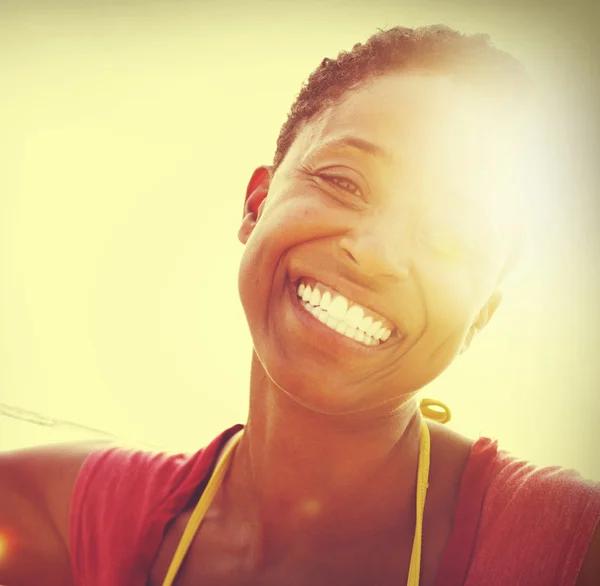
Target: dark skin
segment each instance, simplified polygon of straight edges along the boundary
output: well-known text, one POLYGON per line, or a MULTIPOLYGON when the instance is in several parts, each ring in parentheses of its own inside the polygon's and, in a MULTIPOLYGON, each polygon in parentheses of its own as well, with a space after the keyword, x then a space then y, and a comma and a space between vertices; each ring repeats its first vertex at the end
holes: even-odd
MULTIPOLYGON (((239 238, 246 247, 240 270, 240 293, 254 342, 249 420, 227 475, 206 516, 177 579, 176 584, 247 585, 396 585, 406 582, 414 536, 416 477, 421 418, 415 393, 444 370, 487 323, 499 305, 498 278, 508 253, 498 202, 479 180, 490 175, 473 170, 486 118, 478 118, 470 91, 442 77, 397 74, 382 76, 355 91, 303 128, 277 172, 264 167, 255 170, 248 186, 239 238), (298 307, 294 291, 301 277, 315 278, 391 321, 396 329, 386 343, 370 348, 332 332, 298 307)), ((432 586, 451 530, 462 475, 473 441, 430 421, 431 447, 430 484, 424 514, 421 585, 432 586)), ((152 570, 150 584, 160 586, 191 511, 186 511, 170 526, 152 570)))
MULTIPOLYGON (((457 158, 455 145, 438 143, 437 152, 428 145, 445 117, 456 126, 464 115, 461 88, 442 78, 396 75, 383 77, 355 92, 304 129, 273 178, 268 168, 257 169, 249 183, 240 240, 247 246, 240 270, 240 293, 254 340, 249 421, 228 475, 192 547, 178 583, 245 584, 396 584, 407 576, 414 534, 416 475, 421 417, 415 396, 419 388, 440 374, 469 343, 475 331, 484 327, 500 301, 494 286, 503 263, 501 236, 485 212, 467 221, 460 212, 448 217, 457 192, 466 197, 464 182, 440 192, 437 180, 450 164, 455 166, 452 179, 462 181, 455 165, 467 166, 467 145, 457 158), (387 317, 397 328, 386 343, 372 349, 325 330, 321 324, 300 321, 290 286, 305 275, 327 283, 347 297, 387 317), (378 148, 370 152, 338 141, 346 137, 360 137, 378 148), (447 94, 447 109, 439 113, 431 96, 447 94)), ((431 482, 425 510, 422 584, 432 584, 450 531, 460 480, 472 442, 440 426, 430 423, 432 442, 431 482)), ((159 585, 185 524, 186 514, 171 527, 154 568, 152 583, 159 585)))

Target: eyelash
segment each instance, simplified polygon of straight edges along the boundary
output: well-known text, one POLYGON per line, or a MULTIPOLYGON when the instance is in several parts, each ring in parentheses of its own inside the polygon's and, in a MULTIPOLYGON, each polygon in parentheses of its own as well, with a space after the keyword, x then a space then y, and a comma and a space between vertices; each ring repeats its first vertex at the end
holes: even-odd
POLYGON ((346 192, 357 196, 362 198, 363 196, 361 189, 357 186, 355 182, 343 176, 328 174, 320 174, 319 177, 328 183, 332 184, 346 192), (339 184, 338 181, 345 182, 343 183, 351 184, 355 190, 345 187, 339 184))

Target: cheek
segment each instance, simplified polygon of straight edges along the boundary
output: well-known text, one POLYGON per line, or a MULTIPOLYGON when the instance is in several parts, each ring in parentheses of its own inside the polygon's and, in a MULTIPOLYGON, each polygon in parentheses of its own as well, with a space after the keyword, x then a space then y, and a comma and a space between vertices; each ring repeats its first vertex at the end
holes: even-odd
POLYGON ((436 325, 441 330, 455 329, 463 324, 468 328, 469 322, 474 319, 486 299, 487 279, 482 269, 473 262, 463 259, 457 261, 438 259, 432 255, 421 254, 419 278, 430 317, 430 325, 436 325))
POLYGON ((260 307, 263 297, 260 275, 257 271, 253 270, 255 256, 257 251, 253 250, 248 242, 244 251, 240 264, 238 276, 238 291, 241 303, 251 332, 252 332, 257 320, 257 316, 260 312, 260 307))
POLYGON ((463 298, 457 294, 453 294, 446 289, 430 290, 426 303, 427 307, 427 315, 422 333, 417 342, 403 359, 408 370, 405 382, 409 389, 420 389, 435 379, 449 367, 460 352, 463 346, 465 337, 471 323, 471 315, 463 298))
POLYGON ((445 287, 431 292, 430 297, 427 301, 428 310, 428 329, 432 330, 441 336, 458 331, 466 332, 468 329, 476 311, 472 299, 461 290, 461 287, 454 284, 450 283, 445 287))
POLYGON ((295 188, 277 195, 266 208, 250 238, 249 244, 255 245, 260 240, 261 255, 272 255, 276 257, 297 245, 325 238, 335 237, 347 231, 356 220, 352 211, 342 206, 332 198, 328 197, 313 186, 300 184, 295 188))
POLYGON ((300 191, 299 195, 285 194, 273 198, 268 206, 265 206, 245 246, 240 265, 238 279, 239 294, 248 320, 251 326, 261 307, 267 305, 273 287, 282 286, 285 274, 285 266, 278 270, 281 264, 285 265, 285 258, 289 251, 311 240, 327 237, 332 234, 332 222, 329 214, 323 213, 323 202, 309 193, 303 195, 300 191))
POLYGON ((423 339, 429 353, 434 354, 441 360, 450 360, 460 351, 465 337, 477 315, 482 303, 477 298, 477 292, 467 271, 456 267, 438 267, 430 272, 429 278, 424 277, 422 281, 427 312, 426 326, 423 339))

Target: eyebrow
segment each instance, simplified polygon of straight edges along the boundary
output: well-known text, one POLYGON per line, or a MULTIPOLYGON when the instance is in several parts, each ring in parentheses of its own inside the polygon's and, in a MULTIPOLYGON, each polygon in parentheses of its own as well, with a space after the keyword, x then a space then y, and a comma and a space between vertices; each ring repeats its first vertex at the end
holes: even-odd
POLYGON ((357 136, 348 135, 337 139, 332 140, 322 145, 318 150, 327 149, 333 147, 349 147, 357 149, 377 158, 383 159, 387 162, 391 162, 392 158, 391 154, 380 146, 365 139, 357 136))

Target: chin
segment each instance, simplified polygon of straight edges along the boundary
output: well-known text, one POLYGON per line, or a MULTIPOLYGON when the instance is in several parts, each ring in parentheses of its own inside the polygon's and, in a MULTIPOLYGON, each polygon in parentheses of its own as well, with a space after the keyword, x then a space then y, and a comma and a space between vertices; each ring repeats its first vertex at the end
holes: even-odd
POLYGON ((401 396, 384 396, 367 383, 352 382, 335 373, 328 377, 322 367, 303 365, 296 362, 292 368, 289 360, 278 361, 278 363, 261 361, 267 375, 277 388, 286 398, 305 410, 324 415, 345 415, 373 410, 385 403, 398 403, 402 400, 401 396), (370 389, 367 394, 364 389, 370 389))
POLYGON ((353 411, 358 407, 356 398, 352 399, 345 391, 334 384, 325 384, 321 381, 311 380, 313 377, 304 377, 301 382, 295 381, 282 381, 276 384, 286 396, 302 407, 312 412, 331 415, 341 414, 353 411))

